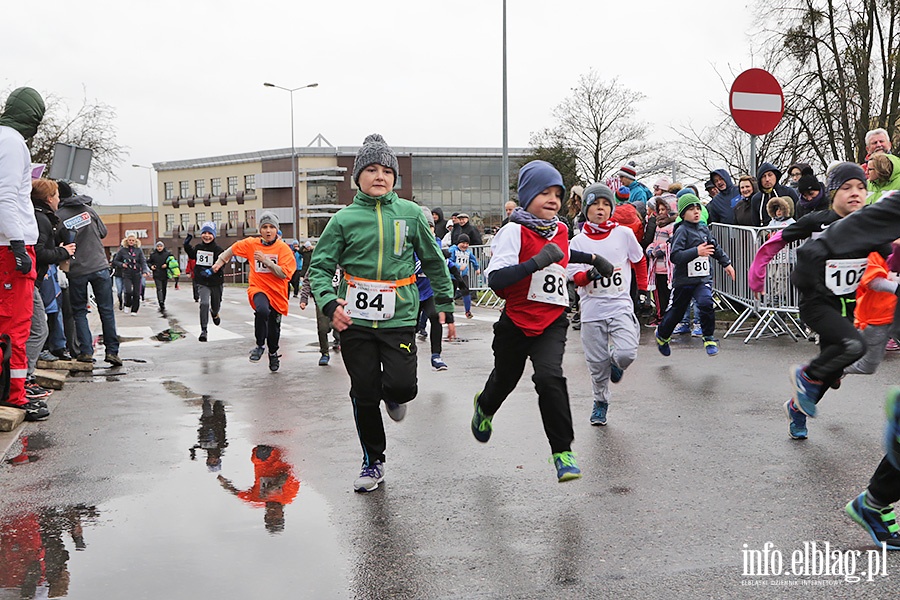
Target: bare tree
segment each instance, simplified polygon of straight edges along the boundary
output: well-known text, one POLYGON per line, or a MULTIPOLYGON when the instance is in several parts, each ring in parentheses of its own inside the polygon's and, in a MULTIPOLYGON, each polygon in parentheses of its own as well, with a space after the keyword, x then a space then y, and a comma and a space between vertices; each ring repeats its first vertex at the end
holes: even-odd
POLYGON ((46 108, 45 116, 31 144, 32 162, 50 165, 56 143, 72 144, 93 151, 90 173, 90 177, 93 183, 102 187, 107 187, 114 181, 119 180, 114 171, 123 161, 128 148, 118 143, 115 124, 116 112, 114 108, 97 100, 90 100, 85 96, 78 107, 72 110, 64 100, 50 93, 44 97, 46 108))
POLYGON ((586 181, 600 181, 610 170, 619 166, 627 159, 636 157, 646 151, 646 137, 648 125, 635 119, 635 104, 644 98, 643 94, 624 88, 615 78, 607 82, 602 81, 596 71, 592 70, 580 76, 577 84, 571 91, 571 95, 555 107, 552 114, 556 122, 556 126, 532 134, 531 143, 532 147, 563 147, 576 149, 576 163, 579 177, 586 181))

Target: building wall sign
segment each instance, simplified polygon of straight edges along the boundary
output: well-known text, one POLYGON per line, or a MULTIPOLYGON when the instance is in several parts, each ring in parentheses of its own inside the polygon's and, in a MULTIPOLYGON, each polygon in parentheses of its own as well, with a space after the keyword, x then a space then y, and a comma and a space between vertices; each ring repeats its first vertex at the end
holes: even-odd
POLYGON ((148 237, 147 230, 145 229, 135 229, 131 230, 125 230, 125 237, 128 237, 132 235, 139 239, 144 239, 148 237))

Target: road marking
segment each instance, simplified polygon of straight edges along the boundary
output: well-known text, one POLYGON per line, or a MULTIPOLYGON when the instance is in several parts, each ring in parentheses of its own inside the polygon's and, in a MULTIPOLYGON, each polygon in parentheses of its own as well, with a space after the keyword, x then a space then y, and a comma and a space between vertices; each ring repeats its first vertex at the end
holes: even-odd
MULTIPOLYGON (((208 327, 207 333, 208 341, 212 342, 236 339, 243 339, 245 336, 233 332, 223 328, 212 325, 208 327)), ((195 338, 200 336, 201 329, 198 323, 197 325, 188 325, 183 328, 195 338)))

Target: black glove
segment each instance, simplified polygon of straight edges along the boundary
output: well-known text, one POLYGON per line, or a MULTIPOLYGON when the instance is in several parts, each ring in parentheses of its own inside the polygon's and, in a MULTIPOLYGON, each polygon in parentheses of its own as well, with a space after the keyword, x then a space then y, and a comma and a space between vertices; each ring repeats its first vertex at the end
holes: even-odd
POLYGON ((614 270, 614 266, 607 260, 601 256, 595 254, 592 263, 593 267, 599 272, 599 274, 605 277, 612 277, 614 270))
POLYGON ((189 233, 188 233, 185 238, 185 244, 189 244, 193 238, 193 235, 189 233))
POLYGON ((544 246, 538 254, 533 257, 539 271, 540 270, 563 259, 564 255, 562 250, 556 244, 551 242, 544 246))
POLYGON ((593 281, 599 280, 602 276, 596 268, 591 268, 588 272, 588 277, 593 281))
POLYGON ((16 264, 16 270, 24 274, 28 274, 32 271, 33 263, 31 258, 27 253, 24 241, 20 240, 10 241, 10 248, 15 258, 16 264))

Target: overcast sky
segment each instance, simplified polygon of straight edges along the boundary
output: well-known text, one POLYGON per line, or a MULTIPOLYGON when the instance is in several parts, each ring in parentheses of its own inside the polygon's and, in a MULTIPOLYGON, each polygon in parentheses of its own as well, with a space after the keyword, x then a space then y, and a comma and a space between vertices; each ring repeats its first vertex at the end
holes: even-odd
MULTIPOLYGON (((76 108, 84 95, 115 107, 119 142, 130 149, 110 190, 88 185, 87 193, 103 204, 148 203, 148 173, 131 165, 291 146, 289 93, 262 86, 266 80, 290 88, 318 81, 320 87, 294 92, 296 146, 306 146, 319 132, 335 145, 358 145, 369 132, 379 132, 395 146, 502 146, 502 0, 456 0, 308 1, 165 0, 118 2, 105 0, 44 0, 37 5, 21 2, 4 3, 0 89, 29 85, 43 93, 54 93, 76 108)), ((509 145, 527 146, 530 134, 552 124, 551 111, 568 93, 580 75, 593 68, 606 80, 617 76, 625 87, 643 91, 648 97, 638 105, 639 113, 662 138, 671 137, 670 124, 706 125, 716 120, 712 102, 728 101, 720 79, 754 66, 749 44, 750 10, 744 4, 707 0, 625 2, 508 0, 509 145)))

